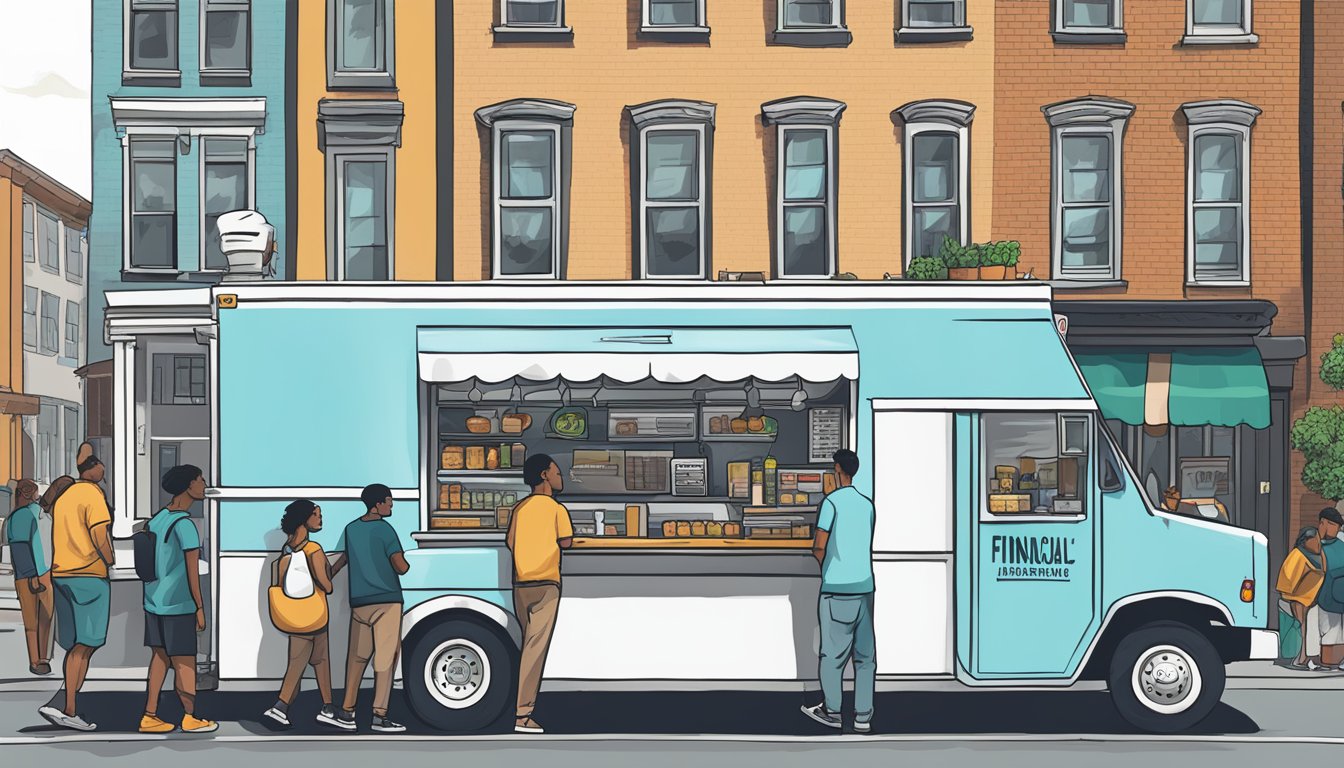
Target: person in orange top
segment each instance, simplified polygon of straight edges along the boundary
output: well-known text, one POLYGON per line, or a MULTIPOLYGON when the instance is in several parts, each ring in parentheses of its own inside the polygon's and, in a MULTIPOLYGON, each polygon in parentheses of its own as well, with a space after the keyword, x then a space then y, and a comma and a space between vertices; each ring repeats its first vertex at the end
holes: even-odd
POLYGON ((1289 552, 1281 568, 1276 586, 1301 629, 1302 643, 1292 667, 1305 669, 1318 669, 1317 660, 1320 654, 1319 608, 1316 604, 1317 595, 1323 583, 1327 566, 1318 529, 1310 526, 1302 529, 1293 550, 1289 552))

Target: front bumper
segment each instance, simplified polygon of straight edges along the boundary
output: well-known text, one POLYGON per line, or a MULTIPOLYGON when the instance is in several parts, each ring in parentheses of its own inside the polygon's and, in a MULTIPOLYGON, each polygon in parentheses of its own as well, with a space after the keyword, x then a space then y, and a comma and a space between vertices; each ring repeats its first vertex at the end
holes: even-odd
POLYGON ((1246 660, 1276 660, 1279 655, 1279 642, 1278 633, 1271 630, 1252 629, 1246 630, 1249 635, 1249 649, 1246 660))

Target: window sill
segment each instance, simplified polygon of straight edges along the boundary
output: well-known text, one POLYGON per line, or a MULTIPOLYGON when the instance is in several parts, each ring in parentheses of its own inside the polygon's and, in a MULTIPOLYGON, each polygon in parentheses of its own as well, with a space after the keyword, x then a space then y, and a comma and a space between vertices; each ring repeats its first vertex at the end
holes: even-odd
POLYGON ((1186 281, 1186 288, 1247 288, 1251 286, 1250 280, 1237 280, 1202 280, 1186 281))
POLYGON ((815 30, 778 30, 773 33, 769 44, 796 47, 848 47, 852 42, 852 33, 847 29, 839 28, 815 30))
POLYGON ((1122 288, 1128 288, 1128 281, 1112 279, 1071 279, 1065 278, 1041 281, 1054 288, 1064 290, 1092 290, 1122 288))
POLYGON ((492 29, 495 43, 573 43, 574 36, 572 27, 521 27, 497 26, 492 29))
POLYGON ((66 277, 66 281, 72 284, 79 285, 83 285, 83 280, 82 276, 73 276, 67 273, 66 277))
POLYGON ((1256 45, 1259 41, 1259 36, 1253 33, 1243 34, 1224 35, 1216 34, 1186 34, 1181 41, 1181 46, 1206 46, 1229 45, 1256 45))
POLYGON ((123 70, 122 81, 124 86, 181 87, 181 72, 174 70, 123 70))
POLYGON ((170 282, 178 281, 187 282, 218 282, 225 273, 221 271, 211 270, 189 271, 182 271, 175 268, 123 268, 121 276, 129 282, 151 282, 155 281, 170 282))
POLYGON ((697 26, 685 27, 653 26, 646 25, 641 27, 639 34, 640 39, 654 41, 674 43, 708 43, 710 38, 710 28, 697 26))
POLYGON ((396 91, 395 78, 387 73, 375 73, 329 72, 327 78, 327 90, 363 90, 396 91))
POLYGON ((205 87, 250 87, 252 83, 250 70, 216 70, 212 71, 202 70, 200 74, 200 84, 205 87))
POLYGON ((49 274, 56 275, 60 275, 60 271, 58 267, 53 268, 46 265, 41 265, 40 267, 41 271, 49 274))
POLYGON ((903 27, 895 30, 895 43, 902 44, 968 42, 973 40, 973 29, 967 26, 962 27, 927 28, 923 27, 903 27))
POLYGON ((1116 45, 1124 45, 1127 41, 1127 34, 1121 30, 1109 30, 1102 32, 1081 32, 1064 30, 1052 32, 1052 36, 1055 43, 1071 44, 1116 45))

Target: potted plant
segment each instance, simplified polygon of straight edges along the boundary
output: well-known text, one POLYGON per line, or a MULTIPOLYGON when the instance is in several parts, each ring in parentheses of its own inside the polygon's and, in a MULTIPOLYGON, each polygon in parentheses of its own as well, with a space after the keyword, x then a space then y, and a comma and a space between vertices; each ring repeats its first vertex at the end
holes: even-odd
POLYGON ((981 246, 983 255, 982 263, 979 269, 979 277, 983 280, 1003 280, 1016 278, 1016 266, 1021 245, 1014 241, 1000 241, 981 246))
POLYGON ((948 271, 949 278, 953 280, 977 280, 981 258, 979 247, 975 245, 962 246, 950 237, 945 237, 941 251, 940 256, 948 271))
POLYGON ((935 257, 923 256, 912 259, 904 273, 904 279, 931 281, 947 279, 948 271, 943 261, 935 257))

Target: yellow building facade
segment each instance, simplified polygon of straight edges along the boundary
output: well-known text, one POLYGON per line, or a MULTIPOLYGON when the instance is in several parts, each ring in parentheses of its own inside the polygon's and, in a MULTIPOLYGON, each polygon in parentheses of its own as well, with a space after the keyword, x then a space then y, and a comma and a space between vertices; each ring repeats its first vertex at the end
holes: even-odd
POLYGON ((291 227, 298 230, 290 277, 301 280, 433 280, 437 278, 439 140, 436 134, 437 91, 440 66, 450 60, 440 55, 436 37, 438 13, 450 13, 451 4, 421 0, 305 0, 297 5, 295 80, 292 85, 296 178, 291 180, 291 227))
POLYGON ((620 2, 477 0, 452 4, 452 279, 553 278, 600 280, 658 277, 716 279, 723 273, 758 272, 774 278, 852 274, 864 280, 900 273, 908 259, 941 242, 940 227, 964 242, 989 239, 993 167, 994 5, 963 0, 875 2, 635 0, 620 2))

